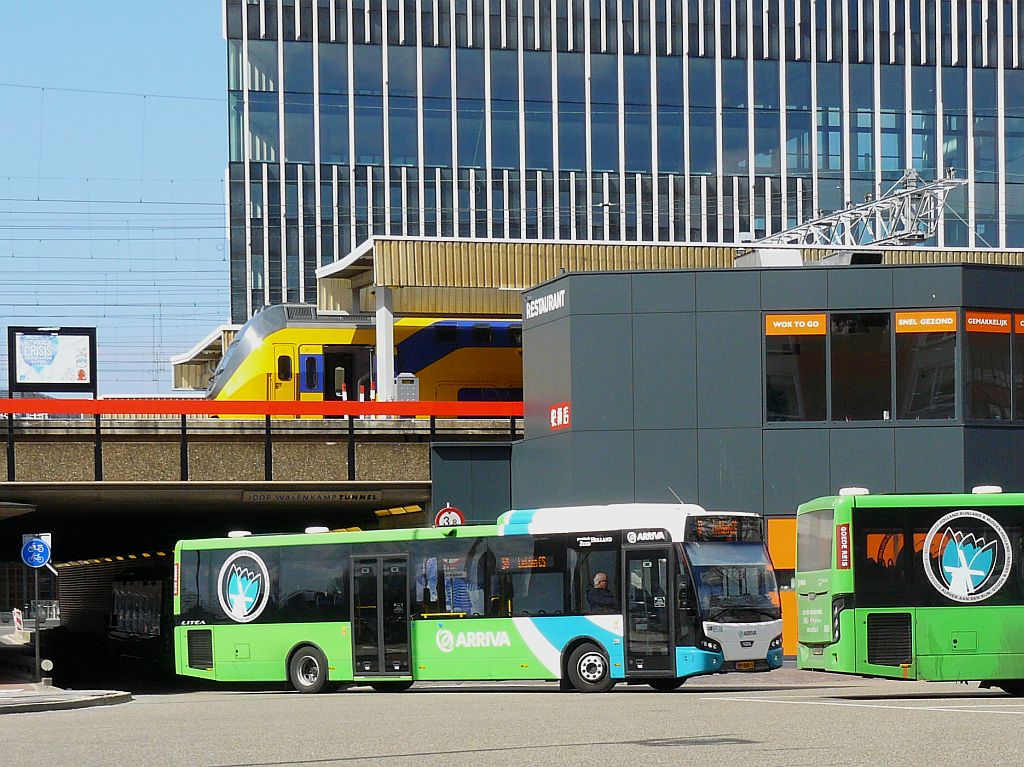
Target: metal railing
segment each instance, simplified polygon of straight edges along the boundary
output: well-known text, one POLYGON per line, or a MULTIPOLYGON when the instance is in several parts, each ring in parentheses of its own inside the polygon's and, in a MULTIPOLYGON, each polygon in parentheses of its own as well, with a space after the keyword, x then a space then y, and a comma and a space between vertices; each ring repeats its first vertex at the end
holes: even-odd
POLYGON ((6 482, 18 481, 17 458, 19 444, 66 439, 70 442, 92 443, 94 481, 104 481, 104 445, 146 436, 162 442, 177 441, 180 482, 192 479, 190 445, 230 438, 262 442, 264 481, 274 481, 274 443, 290 441, 321 441, 346 444, 348 481, 356 480, 356 444, 374 442, 407 442, 516 440, 522 436, 523 403, 513 402, 302 402, 174 400, 84 400, 0 399, 0 415, 5 415, 6 447, 6 482))

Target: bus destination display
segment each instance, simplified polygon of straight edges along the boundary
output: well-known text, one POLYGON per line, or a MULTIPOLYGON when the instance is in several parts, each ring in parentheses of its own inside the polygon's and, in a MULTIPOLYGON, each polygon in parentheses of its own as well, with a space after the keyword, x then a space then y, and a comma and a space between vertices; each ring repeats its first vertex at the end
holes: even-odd
POLYGON ((550 564, 548 555, 532 555, 530 556, 502 556, 499 558, 500 568, 503 571, 535 570, 547 569, 550 564))
POLYGON ((687 536, 688 540, 700 542, 712 542, 716 541, 727 542, 760 541, 762 537, 759 518, 724 515, 694 516, 687 520, 688 531, 687 536))

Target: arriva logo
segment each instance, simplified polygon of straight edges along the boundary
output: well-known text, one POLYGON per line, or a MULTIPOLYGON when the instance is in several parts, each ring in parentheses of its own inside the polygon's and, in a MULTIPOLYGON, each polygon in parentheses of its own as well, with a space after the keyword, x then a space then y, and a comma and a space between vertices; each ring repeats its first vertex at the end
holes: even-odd
POLYGON ((506 631, 467 631, 456 634, 444 628, 437 630, 435 641, 439 650, 447 654, 458 648, 480 648, 511 647, 511 641, 506 631))
POLYGON ((628 531, 626 535, 626 539, 629 544, 648 542, 663 541, 667 540, 667 536, 663 530, 649 530, 645 531, 628 531))

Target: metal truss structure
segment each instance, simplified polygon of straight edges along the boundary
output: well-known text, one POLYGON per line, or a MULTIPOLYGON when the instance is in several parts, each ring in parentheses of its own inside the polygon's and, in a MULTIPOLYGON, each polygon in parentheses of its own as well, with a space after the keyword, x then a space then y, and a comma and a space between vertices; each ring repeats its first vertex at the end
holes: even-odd
POLYGON ((935 235, 943 207, 950 192, 968 182, 955 178, 951 167, 943 179, 925 183, 917 171, 910 169, 883 195, 812 220, 757 241, 750 244, 758 248, 789 245, 798 245, 814 247, 859 248, 867 246, 898 245, 914 244, 928 239, 935 235))

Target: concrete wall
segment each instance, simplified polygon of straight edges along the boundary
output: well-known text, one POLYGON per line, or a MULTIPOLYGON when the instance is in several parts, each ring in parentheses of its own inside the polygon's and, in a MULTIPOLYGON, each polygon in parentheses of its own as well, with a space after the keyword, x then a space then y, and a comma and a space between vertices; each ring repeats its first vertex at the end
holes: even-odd
MULTIPOLYGON (((91 482, 96 476, 94 440, 68 436, 43 436, 19 435, 15 445, 15 480, 21 482, 91 482)), ((129 482, 181 481, 181 446, 178 440, 133 439, 110 435, 102 438, 102 475, 104 481, 129 482)), ((194 481, 265 481, 265 446, 261 436, 229 435, 219 439, 195 439, 188 442, 188 479, 194 481)), ((348 443, 311 434, 302 438, 275 438, 272 442, 273 478, 280 481, 348 481, 348 443)), ((356 480, 389 481, 428 481, 430 477, 429 443, 358 440, 356 444, 356 480)), ((7 444, 0 444, 0 487, 6 477, 7 444)))

